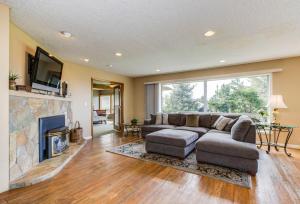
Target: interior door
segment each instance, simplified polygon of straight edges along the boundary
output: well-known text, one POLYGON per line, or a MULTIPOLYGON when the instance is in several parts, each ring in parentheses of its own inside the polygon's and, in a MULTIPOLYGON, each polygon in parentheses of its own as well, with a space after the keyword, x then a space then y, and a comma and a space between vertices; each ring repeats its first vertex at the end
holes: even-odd
POLYGON ((113 88, 114 96, 113 94, 114 102, 114 129, 118 131, 122 130, 121 129, 121 107, 122 109, 121 104, 122 104, 121 101, 121 89, 120 85, 117 86, 113 88))

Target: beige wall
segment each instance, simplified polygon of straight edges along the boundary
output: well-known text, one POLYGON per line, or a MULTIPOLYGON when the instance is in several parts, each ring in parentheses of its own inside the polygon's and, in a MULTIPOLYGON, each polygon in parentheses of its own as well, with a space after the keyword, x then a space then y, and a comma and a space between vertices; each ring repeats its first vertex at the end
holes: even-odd
MULTIPOLYGON (((125 90, 124 95, 124 117, 125 121, 129 121, 133 116, 133 79, 128 77, 89 67, 79 65, 69 62, 63 60, 64 64, 62 79, 69 82, 69 86, 72 96, 72 104, 74 120, 79 120, 84 130, 84 136, 87 137, 91 136, 91 96, 92 98, 91 89, 91 78, 114 81, 124 83, 125 90)), ((13 24, 11 22, 10 27, 10 69, 19 74, 22 78, 17 82, 23 85, 25 81, 24 76, 27 71, 26 52, 34 54, 36 47, 40 44, 13 24)))
POLYGON ((8 84, 9 62, 9 8, 1 4, 0 5, 0 57, 1 55, 0 66, 1 71, 0 78, 0 111, 1 115, 0 122, 0 142, 1 146, 0 151, 0 192, 8 190, 9 178, 9 130, 8 126, 9 116, 8 109, 9 111, 9 105, 8 84))
MULTIPOLYGON (((142 120, 144 117, 144 83, 149 82, 170 80, 185 79, 200 77, 208 77, 221 75, 234 74, 244 72, 249 72, 266 70, 271 69, 281 69, 284 71, 273 74, 273 79, 272 90, 273 94, 282 94, 288 107, 288 109, 281 110, 280 119, 282 123, 295 124, 300 126, 300 97, 299 93, 300 81, 300 57, 295 57, 297 58, 292 58, 263 62, 240 65, 224 67, 222 68, 210 69, 193 71, 171 74, 134 78, 134 88, 135 98, 138 98, 139 100, 135 102, 135 108, 134 112, 135 116, 142 120)), ((300 130, 297 128, 290 142, 292 144, 300 145, 300 130)))

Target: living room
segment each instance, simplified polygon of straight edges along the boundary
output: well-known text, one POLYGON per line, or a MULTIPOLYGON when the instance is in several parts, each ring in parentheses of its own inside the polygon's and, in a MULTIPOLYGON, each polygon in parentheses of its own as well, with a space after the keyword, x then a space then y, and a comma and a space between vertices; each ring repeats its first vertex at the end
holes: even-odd
POLYGON ((299 181, 300 141, 300 112, 298 91, 300 69, 300 28, 299 1, 232 1, 227 2, 211 1, 102 1, 38 1, 0 0, 1 87, 0 162, 0 203, 187 203, 289 203, 300 203, 299 181), (47 69, 41 62, 42 55, 59 67, 59 74, 49 71, 53 75, 43 83, 38 78, 38 71, 47 69), (103 127, 104 132, 96 134, 95 127, 103 127), (109 131, 105 129, 108 123, 109 131))

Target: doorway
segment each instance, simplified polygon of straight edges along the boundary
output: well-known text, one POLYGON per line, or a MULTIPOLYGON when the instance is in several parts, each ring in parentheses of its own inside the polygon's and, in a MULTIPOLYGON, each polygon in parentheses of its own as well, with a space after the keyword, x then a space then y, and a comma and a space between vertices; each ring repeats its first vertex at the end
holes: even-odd
POLYGON ((123 108, 123 98, 124 84, 122 83, 102 80, 94 79, 92 78, 91 82, 92 98, 92 136, 96 137, 104 135, 118 131, 118 132, 122 131, 123 123, 124 119, 123 108))

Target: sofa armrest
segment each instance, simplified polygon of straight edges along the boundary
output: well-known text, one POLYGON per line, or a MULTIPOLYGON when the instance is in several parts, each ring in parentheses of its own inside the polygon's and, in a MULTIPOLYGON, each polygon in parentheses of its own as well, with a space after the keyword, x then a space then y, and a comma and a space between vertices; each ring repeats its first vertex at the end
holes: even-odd
POLYGON ((144 121, 144 125, 150 125, 151 123, 151 119, 145 119, 144 121))
POLYGON ((249 129, 244 139, 244 142, 255 144, 256 144, 256 128, 255 124, 252 124, 249 129))

